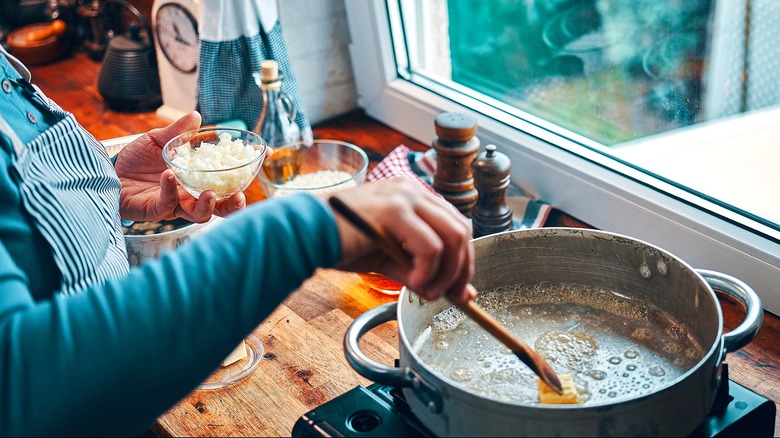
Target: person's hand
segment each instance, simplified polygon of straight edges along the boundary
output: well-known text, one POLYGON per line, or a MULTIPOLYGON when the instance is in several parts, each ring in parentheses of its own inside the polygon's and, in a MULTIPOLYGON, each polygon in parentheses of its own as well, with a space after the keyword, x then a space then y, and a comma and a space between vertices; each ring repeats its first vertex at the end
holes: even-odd
POLYGON ((342 260, 337 268, 357 272, 373 271, 381 273, 405 285, 419 295, 427 299, 436 299, 445 295, 453 301, 460 302, 473 298, 476 292, 469 284, 473 271, 473 250, 470 244, 472 230, 469 221, 446 201, 437 197, 407 178, 397 177, 390 179, 369 183, 341 192, 337 196, 351 209, 385 228, 390 237, 400 242, 411 260, 411 268, 401 266, 385 255, 375 243, 338 213, 334 211, 342 246, 342 260))
POLYGON ((224 216, 246 206, 246 200, 244 194, 240 192, 227 199, 217 202, 214 191, 204 191, 197 200, 184 190, 176 181, 172 171, 168 169, 162 157, 162 148, 168 140, 183 132, 199 128, 201 123, 201 115, 193 111, 167 127, 152 130, 125 146, 120 152, 115 164, 115 169, 122 185, 120 197, 120 212, 122 219, 141 221, 154 221, 181 218, 193 222, 207 222, 213 214, 224 216))

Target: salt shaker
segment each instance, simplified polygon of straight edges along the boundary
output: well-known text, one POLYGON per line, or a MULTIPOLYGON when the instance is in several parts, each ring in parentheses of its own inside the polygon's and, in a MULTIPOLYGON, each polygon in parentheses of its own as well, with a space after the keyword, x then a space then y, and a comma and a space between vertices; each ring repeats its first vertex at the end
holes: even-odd
POLYGON ((431 144, 436 151, 436 171, 433 177, 433 188, 460 211, 465 216, 470 217, 472 209, 476 203, 478 195, 471 170, 471 163, 476 157, 480 144, 479 139, 475 136, 477 128, 477 121, 475 117, 462 113, 447 112, 437 116, 434 120, 436 136, 431 144))
POLYGON ((495 144, 485 145, 485 152, 480 153, 471 165, 473 175, 478 195, 478 199, 472 211, 472 222, 473 234, 475 238, 512 229, 513 221, 511 208, 506 203, 506 191, 510 183, 511 164, 509 159, 504 153, 497 152, 495 144))

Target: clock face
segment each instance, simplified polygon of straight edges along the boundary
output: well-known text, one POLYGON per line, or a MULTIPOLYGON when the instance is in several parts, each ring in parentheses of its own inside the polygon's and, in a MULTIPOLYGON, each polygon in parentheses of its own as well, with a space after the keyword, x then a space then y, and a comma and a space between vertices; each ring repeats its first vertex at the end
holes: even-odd
POLYGON ((157 40, 164 55, 175 68, 185 73, 194 72, 198 64, 199 50, 199 39, 196 21, 188 11, 178 4, 170 3, 162 6, 158 9, 156 17, 156 30, 157 40))

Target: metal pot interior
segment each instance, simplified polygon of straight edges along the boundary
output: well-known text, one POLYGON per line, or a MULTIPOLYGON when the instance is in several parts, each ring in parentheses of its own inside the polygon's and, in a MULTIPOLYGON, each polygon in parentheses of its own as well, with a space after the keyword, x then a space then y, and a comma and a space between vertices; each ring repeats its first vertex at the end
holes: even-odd
MULTIPOLYGON (((574 284, 601 288, 621 295, 640 305, 649 305, 661 310, 672 318, 687 325, 688 336, 700 344, 701 348, 677 382, 712 355, 720 341, 722 323, 720 309, 715 296, 710 287, 690 266, 668 253, 651 245, 626 237, 604 232, 578 229, 546 228, 542 229, 514 231, 488 236, 475 240, 475 273, 472 283, 481 292, 507 286, 521 285, 532 286, 543 284, 574 284)), ((451 306, 444 300, 422 303, 407 289, 399 297, 398 318, 403 343, 415 361, 433 375, 461 388, 449 375, 442 375, 428 365, 417 353, 421 340, 430 335, 430 327, 433 316, 451 306)), ((670 381, 659 387, 653 387, 654 392, 673 385, 675 381, 670 381)), ((533 345, 533 340, 525 340, 533 345)))
POLYGON ((137 234, 130 233, 126 230, 124 236, 129 265, 134 266, 139 265, 143 260, 156 258, 164 252, 176 248, 188 240, 197 236, 207 231, 216 224, 223 219, 214 215, 207 223, 194 223, 180 219, 169 221, 142 223, 143 227, 138 230, 150 229, 149 234, 142 234, 143 231, 136 230, 137 234))

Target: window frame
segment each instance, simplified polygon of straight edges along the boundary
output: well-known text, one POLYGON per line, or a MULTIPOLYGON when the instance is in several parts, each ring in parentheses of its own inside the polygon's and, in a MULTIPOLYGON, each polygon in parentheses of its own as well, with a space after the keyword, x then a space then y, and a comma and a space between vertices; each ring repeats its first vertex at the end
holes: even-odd
MULTIPOLYGON (((397 3, 392 0, 345 0, 350 37, 350 51, 359 105, 371 117, 423 143, 430 143, 434 136, 433 119, 443 111, 469 112, 477 117, 481 144, 497 144, 512 162, 512 183, 567 213, 597 228, 635 238, 659 247, 675 255, 697 269, 715 270, 736 277, 751 286, 762 299, 765 310, 780 315, 780 233, 712 202, 556 134, 544 128, 544 123, 536 124, 517 120, 475 99, 469 100, 465 106, 401 77, 397 71, 395 52, 391 38, 391 13, 397 13, 397 3)), ((435 90, 434 83, 425 85, 435 90)))

